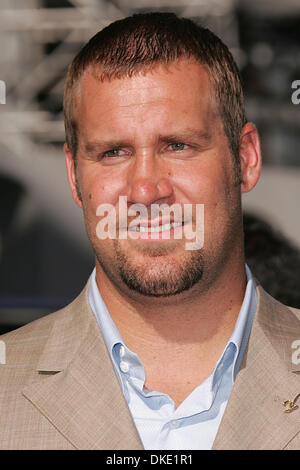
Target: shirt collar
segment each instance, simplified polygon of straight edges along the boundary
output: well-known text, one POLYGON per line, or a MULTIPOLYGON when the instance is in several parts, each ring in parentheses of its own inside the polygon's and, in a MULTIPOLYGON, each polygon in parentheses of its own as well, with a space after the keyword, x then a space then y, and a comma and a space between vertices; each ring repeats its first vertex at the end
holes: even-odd
POLYGON ((256 297, 256 292, 252 275, 250 269, 246 264, 247 283, 243 302, 236 322, 234 330, 230 339, 230 342, 234 343, 238 349, 240 348, 245 329, 246 324, 246 320, 251 304, 252 296, 256 297))
MULTIPOLYGON (((227 368, 229 363, 233 363, 232 374, 232 383, 234 381, 242 359, 248 340, 254 314, 256 310, 257 301, 256 296, 256 291, 253 278, 250 270, 246 264, 247 285, 244 298, 235 326, 234 330, 215 368, 211 385, 214 390, 221 380, 224 367, 227 368)), ((122 345, 126 347, 122 337, 107 309, 98 289, 96 281, 96 267, 91 274, 91 280, 89 290, 89 301, 103 335, 108 350, 111 358, 116 365, 118 349, 117 354, 114 345, 122 345)), ((123 388, 123 383, 118 370, 118 378, 123 388)), ((135 357, 138 361, 138 356, 132 353, 135 357)))
POLYGON ((244 298, 235 326, 234 330, 221 356, 216 365, 212 378, 211 389, 216 389, 221 380, 225 370, 232 364, 231 379, 233 385, 238 371, 246 348, 252 324, 253 319, 257 306, 257 299, 255 286, 252 274, 248 266, 245 265, 246 270, 247 282, 244 298))
POLYGON ((248 342, 249 335, 251 330, 253 320, 257 307, 257 297, 255 285, 253 277, 251 272, 248 266, 246 265, 247 284, 244 298, 238 318, 230 341, 237 346, 237 351, 235 363, 233 372, 234 380, 238 371, 248 342))
POLYGON ((122 337, 106 307, 106 306, 100 294, 96 281, 96 268, 94 268, 91 276, 91 280, 88 294, 89 298, 90 305, 96 317, 98 323, 101 330, 108 350, 111 356, 113 349, 114 345, 119 343, 125 345, 122 337))
MULTIPOLYGON (((126 382, 120 371, 121 354, 120 353, 121 347, 125 348, 126 353, 130 355, 130 360, 131 366, 130 371, 136 370, 141 377, 139 378, 143 379, 144 373, 144 369, 137 355, 128 350, 120 333, 106 307, 98 288, 96 280, 96 268, 92 271, 88 295, 90 305, 98 323, 111 359, 113 363, 117 377, 126 399, 128 402, 129 396, 126 382)), ((143 386, 142 382, 145 380, 141 380, 141 387, 143 386)))

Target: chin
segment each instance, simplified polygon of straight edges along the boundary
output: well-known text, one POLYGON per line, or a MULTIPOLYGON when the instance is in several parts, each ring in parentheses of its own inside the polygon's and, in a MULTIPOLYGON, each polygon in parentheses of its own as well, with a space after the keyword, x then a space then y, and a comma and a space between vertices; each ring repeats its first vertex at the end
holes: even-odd
POLYGON ((203 271, 203 259, 201 251, 189 252, 181 256, 167 256, 167 253, 159 253, 157 246, 155 252, 152 252, 150 259, 145 257, 144 262, 133 262, 132 258, 120 252, 117 253, 117 267, 121 281, 132 291, 148 297, 163 297, 174 296, 190 289, 202 279, 203 271))

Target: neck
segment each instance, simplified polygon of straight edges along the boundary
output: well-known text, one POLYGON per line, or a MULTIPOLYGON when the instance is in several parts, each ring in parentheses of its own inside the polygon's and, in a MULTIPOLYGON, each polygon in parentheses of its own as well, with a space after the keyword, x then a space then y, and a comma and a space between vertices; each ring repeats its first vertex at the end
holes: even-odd
POLYGON ((98 265, 96 273, 96 280, 103 299, 115 323, 128 347, 136 352, 145 348, 146 343, 151 345, 150 349, 159 344, 173 343, 184 344, 202 344, 223 338, 229 338, 233 330, 244 297, 246 282, 245 264, 242 262, 233 269, 232 267, 224 272, 212 286, 200 294, 196 286, 185 293, 168 298, 129 297, 115 287, 110 281, 98 265))
POLYGON ((177 406, 201 383, 213 372, 215 366, 232 334, 244 298, 246 283, 245 265, 243 261, 225 270, 209 288, 199 293, 199 285, 185 293, 171 298, 143 298, 128 296, 114 286, 98 265, 96 272, 96 280, 103 299, 128 348, 139 356, 144 366, 146 373, 145 387, 154 390, 158 390, 171 396, 177 406), (189 379, 183 379, 183 375, 189 379))

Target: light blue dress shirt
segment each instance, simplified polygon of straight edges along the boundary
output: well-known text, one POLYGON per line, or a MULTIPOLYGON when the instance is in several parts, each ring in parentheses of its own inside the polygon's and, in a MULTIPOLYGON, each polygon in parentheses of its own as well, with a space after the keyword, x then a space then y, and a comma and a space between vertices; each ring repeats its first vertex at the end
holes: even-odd
POLYGON ((137 429, 145 449, 158 450, 204 450, 211 449, 232 389, 236 375, 241 363, 247 343, 257 303, 256 292, 252 276, 248 266, 246 266, 247 280, 247 285, 243 302, 233 333, 216 365, 213 373, 202 383, 176 408, 172 399, 166 394, 156 391, 144 389, 145 377, 144 367, 138 356, 127 348, 100 295, 95 278, 95 268, 92 274, 89 292, 89 301, 101 330, 123 392, 137 429))

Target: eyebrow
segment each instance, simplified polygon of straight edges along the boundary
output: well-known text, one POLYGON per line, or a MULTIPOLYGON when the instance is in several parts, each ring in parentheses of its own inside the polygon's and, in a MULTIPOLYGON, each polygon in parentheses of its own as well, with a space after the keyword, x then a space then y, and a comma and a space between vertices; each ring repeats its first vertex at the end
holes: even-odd
MULTIPOLYGON (((184 130, 177 133, 166 135, 158 135, 158 142, 169 143, 191 141, 200 141, 204 145, 210 145, 212 138, 212 134, 206 130, 192 129, 189 128, 184 130)), ((85 145, 85 151, 88 155, 98 151, 102 151, 105 149, 111 149, 125 147, 130 147, 133 145, 129 141, 121 140, 106 140, 100 141, 87 142, 85 145)))
POLYGON ((118 140, 112 140, 110 141, 101 141, 87 142, 85 145, 85 149, 86 153, 90 154, 98 151, 102 151, 105 149, 111 149, 118 148, 130 145, 124 141, 118 140))
POLYGON ((194 140, 199 141, 207 145, 211 142, 212 138, 212 134, 206 130, 192 129, 189 128, 184 130, 177 133, 172 134, 164 136, 159 136, 159 140, 163 142, 181 142, 194 140))

